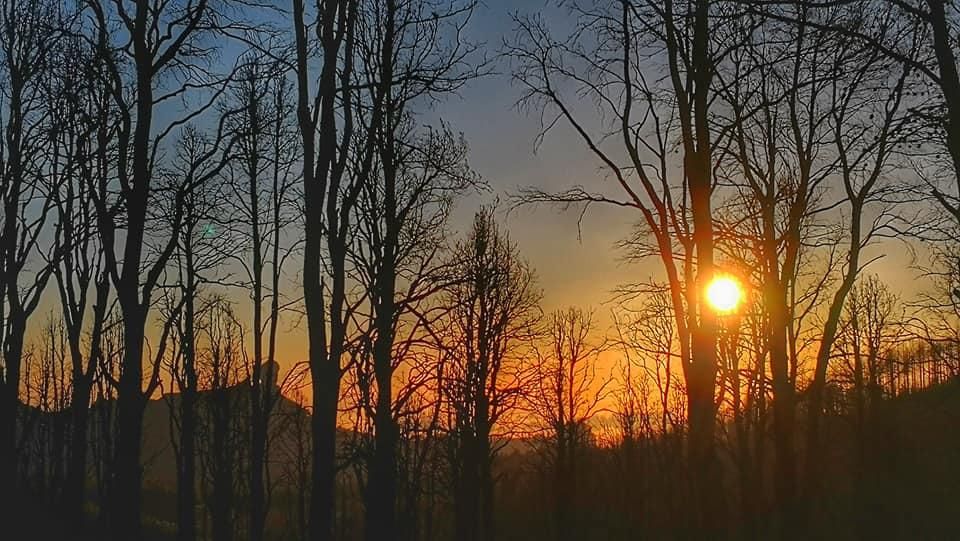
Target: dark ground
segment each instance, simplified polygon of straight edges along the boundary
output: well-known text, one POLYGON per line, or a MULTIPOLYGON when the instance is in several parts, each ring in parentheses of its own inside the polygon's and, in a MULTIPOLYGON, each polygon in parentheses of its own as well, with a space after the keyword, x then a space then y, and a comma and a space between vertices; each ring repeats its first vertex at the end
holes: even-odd
MULTIPOLYGON (((815 530, 829 533, 819 539, 864 539, 864 529, 857 527, 859 513, 867 512, 868 516, 859 515, 871 524, 869 539, 937 540, 960 539, 960 522, 957 511, 960 500, 960 408, 960 379, 886 402, 880 434, 869 452, 878 460, 865 493, 854 490, 851 472, 855 469, 850 442, 853 427, 844 419, 835 419, 831 427, 827 478, 832 480, 828 485, 822 517, 815 530), (865 509, 860 503, 866 497, 872 504, 865 509)), ((107 538, 107 533, 93 529, 81 533, 66 526, 54 508, 23 494, 0 527, 0 541, 98 541, 107 538)), ((513 511, 528 513, 523 502, 504 498, 501 503, 508 510, 498 518, 510 534, 504 540, 527 539, 535 532, 542 532, 542 524, 511 516, 513 511)), ((141 541, 158 541, 172 537, 159 535, 145 524, 145 536, 141 541)))

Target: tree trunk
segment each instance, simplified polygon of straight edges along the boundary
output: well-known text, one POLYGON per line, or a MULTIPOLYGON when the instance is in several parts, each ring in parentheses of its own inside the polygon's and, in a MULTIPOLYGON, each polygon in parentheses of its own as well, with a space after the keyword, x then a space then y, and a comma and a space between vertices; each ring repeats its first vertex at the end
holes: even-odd
POLYGON ((0 491, 9 500, 0 502, 6 504, 3 509, 11 509, 15 502, 16 488, 19 484, 17 477, 18 458, 16 445, 17 437, 17 420, 20 409, 19 391, 21 376, 21 367, 26 317, 18 310, 11 310, 7 317, 8 334, 3 345, 3 355, 6 372, 1 389, 3 394, 0 398, 0 473, 0 491))
POLYGON ((557 541, 567 541, 576 537, 572 530, 574 509, 571 503, 572 493, 572 476, 573 472, 569 465, 571 456, 569 458, 570 448, 568 444, 568 431, 570 427, 562 423, 557 439, 556 461, 554 474, 555 490, 555 532, 557 541))
POLYGON ((177 505, 178 527, 177 537, 179 541, 193 541, 196 537, 196 494, 195 490, 196 468, 196 453, 195 436, 198 427, 196 409, 196 391, 185 390, 182 394, 181 399, 180 468, 177 485, 177 505))
POLYGON ((716 380, 718 371, 717 356, 717 319, 705 298, 705 289, 714 276, 713 255, 713 229, 710 196, 712 189, 710 185, 709 154, 702 151, 696 155, 687 154, 685 158, 685 170, 690 181, 690 193, 694 227, 694 240, 697 251, 697 275, 693 287, 698 288, 695 294, 699 305, 699 324, 691 324, 691 356, 686 374, 688 394, 689 422, 689 452, 690 470, 693 477, 697 509, 697 526, 699 534, 716 539, 723 537, 725 531, 722 492, 722 479, 715 447, 715 431, 717 408, 715 400, 716 380))
POLYGON ((837 335, 843 308, 847 295, 853 286, 859 271, 859 267, 862 203, 854 199, 851 214, 851 239, 846 273, 831 302, 820 340, 813 379, 808 389, 809 394, 805 469, 806 487, 803 495, 804 509, 800 510, 799 520, 811 524, 811 506, 819 493, 822 473, 821 422, 823 411, 829 361, 837 335))
MULTIPOLYGON (((397 434, 398 430, 392 411, 392 336, 393 330, 392 303, 392 288, 389 288, 389 299, 381 303, 382 316, 377 317, 380 321, 374 352, 375 374, 377 385, 377 399, 375 415, 375 446, 367 489, 366 541, 388 541, 396 537, 396 516, 395 507, 397 487, 397 434)), ((388 291, 386 287, 380 291, 388 291)))
MULTIPOLYGON (((715 364, 712 370, 701 362, 697 362, 688 373, 687 382, 689 417, 689 437, 688 462, 695 492, 695 501, 690 504, 696 508, 692 523, 697 537, 704 536, 714 539, 722 538, 724 531, 722 512, 723 504, 721 498, 722 491, 721 478, 715 443, 716 404, 714 399, 716 368, 715 364)), ((700 347, 693 347, 694 352, 703 348, 704 339, 699 331, 694 331, 695 345, 697 340, 701 341, 700 347)))
MULTIPOLYGON (((252 251, 253 260, 251 269, 253 281, 252 286, 253 312, 253 361, 252 378, 250 382, 251 404, 250 506, 250 541, 262 541, 264 535, 265 509, 264 472, 266 453, 266 429, 268 412, 264 409, 265 401, 263 382, 263 345, 262 341, 263 275, 263 266, 262 241, 260 227, 259 191, 258 187, 259 157, 257 150, 257 143, 254 139, 250 144, 251 154, 247 159, 248 167, 251 227, 252 251)), ((250 117, 251 126, 259 126, 259 120, 250 117)), ((260 135, 259 130, 254 128, 253 139, 260 135)))
POLYGON ((82 528, 84 520, 83 510, 86 476, 86 462, 88 443, 87 435, 92 379, 83 377, 74 377, 71 410, 71 433, 66 482, 64 487, 63 504, 68 523, 73 527, 82 528))
MULTIPOLYGON (((146 399, 142 393, 142 355, 143 351, 144 311, 134 299, 135 306, 124 309, 125 322, 124 331, 124 351, 117 398, 117 435, 113 467, 111 519, 113 540, 120 541, 141 538, 141 486, 142 470, 140 461, 142 441, 143 413, 146 399)), ((118 295, 124 290, 118 289, 118 295)))
POLYGON ((141 490, 142 472, 140 460, 142 442, 143 412, 147 398, 143 394, 143 361, 144 333, 150 297, 140 299, 140 276, 150 188, 150 152, 153 105, 153 59, 147 44, 148 7, 142 3, 137 3, 132 40, 136 70, 136 122, 132 139, 132 170, 130 176, 131 186, 126 190, 126 234, 123 246, 122 270, 116 284, 116 293, 123 317, 124 352, 122 357, 117 400, 118 429, 115 453, 111 520, 113 541, 127 541, 141 538, 141 490))
POLYGON ((211 508, 212 530, 212 541, 231 541, 233 537, 233 519, 232 515, 233 497, 233 469, 236 458, 230 449, 231 425, 231 410, 230 391, 227 387, 213 390, 212 401, 213 431, 212 435, 213 473, 213 490, 211 508))
MULTIPOLYGON (((960 74, 958 74, 955 51, 950 34, 951 28, 946 9, 947 4, 946 0, 926 0, 929 7, 929 19, 931 23, 933 46, 940 74, 940 85, 943 95, 947 118, 945 123, 947 151, 950 155, 957 178, 958 187, 960 184, 960 74)), ((955 207, 951 209, 956 219, 960 221, 960 209, 955 207)))
POLYGON ((180 468, 178 472, 177 495, 178 541, 194 541, 196 537, 196 458, 197 406, 198 385, 196 367, 195 328, 195 299, 197 292, 193 246, 193 225, 196 221, 195 210, 195 202, 191 193, 187 202, 187 226, 183 234, 184 243, 186 284, 184 292, 183 335, 182 339, 184 380, 185 385, 181 393, 180 468))
MULTIPOLYGON (((335 491, 336 465, 335 461, 336 439, 336 395, 332 395, 329 386, 314 385, 312 428, 313 439, 312 444, 311 494, 310 503, 310 541, 332 541, 334 537, 335 491)), ((326 379, 321 371, 318 377, 326 379)))
POLYGON ((781 538, 790 539, 799 533, 795 520, 797 515, 795 507, 796 483, 796 462, 794 442, 795 418, 795 407, 794 388, 790 375, 787 336, 788 320, 785 293, 779 286, 779 279, 769 278, 765 288, 769 291, 767 305, 770 316, 770 354, 774 396, 773 406, 774 442, 776 466, 775 486, 781 538))
POLYGON ((395 507, 397 487, 396 459, 397 451, 396 424, 393 418, 391 409, 392 403, 389 392, 391 388, 389 382, 385 388, 378 385, 378 395, 376 417, 375 451, 370 468, 368 485, 366 489, 367 508, 365 534, 366 541, 389 541, 396 537, 396 516, 395 507))
POLYGON ((477 457, 477 444, 472 435, 461 429, 460 441, 458 443, 458 451, 451 466, 456 473, 454 480, 454 524, 455 538, 464 541, 475 541, 478 537, 478 525, 477 520, 479 505, 479 478, 480 466, 477 457))
POLYGON ((377 387, 377 402, 375 408, 375 448, 367 490, 367 508, 366 541, 388 541, 394 537, 396 525, 395 511, 397 474, 396 469, 398 428, 392 412, 393 401, 392 390, 393 371, 392 360, 396 305, 395 301, 400 229, 397 204, 397 192, 396 127, 394 123, 398 113, 392 94, 394 71, 394 51, 396 8, 394 0, 386 0, 380 81, 383 110, 384 137, 378 141, 384 190, 383 209, 384 216, 382 244, 371 248, 379 252, 379 260, 376 272, 373 296, 376 335, 373 352, 374 371, 377 387))
POLYGON ((319 111, 311 110, 310 90, 313 85, 308 79, 308 43, 303 0, 293 0, 296 49, 296 70, 298 97, 297 114, 303 153, 304 221, 303 276, 304 302, 307 317, 312 396, 312 456, 310 514, 310 541, 332 541, 334 537, 337 421, 342 350, 345 331, 341 313, 345 296, 345 248, 339 227, 339 179, 331 178, 330 167, 337 149, 336 82, 340 44, 336 31, 337 15, 343 16, 344 2, 329 1, 323 5, 317 29, 323 54, 323 63, 317 87, 319 111), (325 296, 321 264, 324 237, 327 241, 332 278, 329 308, 325 296), (324 200, 327 204, 328 222, 324 228, 324 200), (319 129, 313 118, 319 118, 319 129))
POLYGON ((23 181, 21 138, 23 129, 23 96, 24 82, 11 57, 7 54, 6 59, 10 64, 8 117, 4 140, 7 152, 3 183, 3 207, 4 214, 0 253, 2 260, 0 297, 6 302, 8 311, 2 334, 2 352, 4 364, 0 401, 0 498, 7 497, 7 501, 0 500, 3 509, 13 509, 15 501, 18 459, 16 445, 17 427, 20 405, 19 397, 23 343, 27 316, 24 312, 20 297, 19 284, 20 264, 18 260, 18 221, 20 200, 23 181))

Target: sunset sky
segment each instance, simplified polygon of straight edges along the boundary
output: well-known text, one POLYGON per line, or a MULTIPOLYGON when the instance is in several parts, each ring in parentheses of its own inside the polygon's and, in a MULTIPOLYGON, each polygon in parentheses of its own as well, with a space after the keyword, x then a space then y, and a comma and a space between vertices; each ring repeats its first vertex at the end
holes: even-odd
MULTIPOLYGON (((568 125, 559 122, 537 146, 540 121, 537 112, 518 109, 516 103, 522 91, 511 81, 509 64, 495 58, 505 40, 509 40, 514 29, 510 14, 539 12, 560 32, 567 23, 553 3, 540 0, 487 0, 481 3, 466 31, 467 39, 482 45, 491 61, 492 73, 467 85, 457 96, 450 96, 424 113, 426 123, 444 122, 464 134, 470 148, 469 160, 472 167, 490 186, 489 192, 471 194, 457 202, 451 226, 452 234, 458 237, 468 229, 477 206, 499 200, 500 217, 522 255, 534 266, 544 297, 542 305, 545 312, 572 305, 596 310, 599 333, 608 334, 613 290, 617 285, 659 279, 661 267, 657 260, 627 263, 615 246, 641 216, 629 209, 593 206, 578 224, 580 209, 566 210, 545 205, 511 208, 511 197, 522 187, 530 186, 554 192, 576 185, 617 194, 596 159, 568 125)), ((871 265, 868 272, 876 273, 903 297, 909 297, 929 287, 911 267, 915 261, 905 243, 899 241, 885 241, 869 250, 871 256, 882 253, 884 257, 871 265)), ((286 316, 281 327, 287 333, 278 345, 278 360, 284 369, 306 358, 307 342, 302 318, 286 316)), ((287 286, 288 295, 299 295, 300 260, 289 262, 285 272, 295 281, 287 286)), ((250 306, 243 294, 237 291, 238 313, 247 315, 250 306)), ((51 310, 59 303, 53 287, 44 295, 51 310)), ((590 104, 580 104, 583 118, 597 118, 590 104)))
MULTIPOLYGON (((559 122, 537 147, 540 119, 536 112, 517 109, 516 103, 522 90, 511 81, 509 64, 493 58, 513 32, 511 14, 539 12, 559 30, 566 24, 553 3, 540 0, 486 0, 480 4, 466 32, 468 39, 484 43, 492 60, 492 74, 471 83, 456 96, 449 97, 426 113, 427 122, 445 121, 456 131, 462 131, 470 147, 470 165, 492 188, 488 193, 472 194, 457 202, 451 233, 458 236, 468 229, 477 206, 500 199, 501 219, 524 257, 533 265, 544 293, 543 306, 545 313, 571 304, 595 309, 600 334, 609 332, 612 290, 619 285, 661 277, 661 264, 653 259, 638 263, 626 263, 615 246, 641 217, 629 209, 594 206, 585 214, 578 231, 579 210, 565 210, 549 206, 511 208, 511 198, 520 187, 529 186, 558 191, 578 184, 601 191, 609 183, 599 163, 569 126, 559 122)), ((868 268, 906 298, 928 287, 910 268, 914 260, 904 241, 887 241, 868 250, 871 256, 883 253, 884 257, 868 268)), ((279 343, 278 360, 284 368, 306 358, 307 344, 302 320, 296 328, 287 317, 287 337, 279 343)), ((589 104, 581 104, 584 116, 595 117, 589 104)), ((614 352, 604 356, 611 361, 619 355, 614 352)), ((299 271, 300 261, 296 261, 290 271, 299 271)))

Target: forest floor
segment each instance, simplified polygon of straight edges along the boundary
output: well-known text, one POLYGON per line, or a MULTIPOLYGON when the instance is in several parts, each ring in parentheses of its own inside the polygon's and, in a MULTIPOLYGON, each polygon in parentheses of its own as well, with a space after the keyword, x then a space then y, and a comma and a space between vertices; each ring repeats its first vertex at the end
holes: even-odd
MULTIPOLYGON (((81 531, 69 526, 56 511, 50 510, 49 506, 38 503, 29 496, 19 499, 17 508, 13 510, 6 526, 0 529, 0 540, 7 541, 101 541, 109 538, 107 534, 91 525, 81 531)), ((147 530, 141 541, 158 541, 164 538, 153 535, 147 530)))
MULTIPOLYGON (((960 539, 960 529, 957 525, 956 505, 960 498, 960 434, 956 429, 960 421, 960 378, 884 403, 882 429, 876 444, 870 448, 877 461, 875 474, 871 476, 869 506, 857 503, 858 493, 853 488, 851 471, 853 467, 851 435, 854 431, 849 420, 837 418, 832 427, 829 466, 832 483, 827 496, 825 520, 818 530, 829 533, 821 539, 862 539, 864 528, 857 528, 858 518, 877 523, 869 529, 877 534, 865 537, 875 539, 933 540, 960 539)), ((56 511, 26 495, 19 499, 8 520, 0 523, 0 541, 90 541, 107 539, 106 533, 91 526, 84 532, 68 527, 56 511)), ((142 541, 172 540, 174 529, 170 523, 150 524, 148 519, 142 541)))
POLYGON ((11 515, 12 519, 2 533, 2 537, 11 541, 86 541, 96 539, 93 533, 72 531, 54 513, 44 512, 45 506, 32 504, 21 500, 19 507, 11 515))

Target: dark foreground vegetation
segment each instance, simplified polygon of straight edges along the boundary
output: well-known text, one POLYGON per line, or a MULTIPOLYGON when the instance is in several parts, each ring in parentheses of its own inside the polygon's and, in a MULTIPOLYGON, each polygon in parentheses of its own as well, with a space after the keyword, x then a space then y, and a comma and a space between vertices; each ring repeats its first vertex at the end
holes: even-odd
MULTIPOLYGON (((876 407, 878 420, 863 441, 854 435, 865 433, 852 408, 850 395, 836 395, 826 422, 829 461, 822 505, 811 516, 822 539, 843 540, 861 539, 866 531, 871 539, 933 540, 957 538, 960 527, 953 518, 953 508, 960 495, 960 438, 954 428, 960 409, 960 381, 954 378, 929 388, 886 399, 876 407), (863 461, 864 446, 871 460, 863 461)), ((613 442, 602 427, 577 449, 576 492, 566 524, 571 539, 683 539, 697 536, 683 525, 687 489, 676 481, 685 477, 678 438, 639 435, 635 441, 613 442)), ((493 465, 500 480, 496 490, 497 540, 556 539, 555 480, 549 475, 549 458, 542 453, 546 441, 513 441, 493 465)), ((87 505, 88 526, 80 530, 71 527, 57 509, 54 483, 23 494, 7 540, 102 540, 107 526, 97 519, 97 502, 92 493, 87 505)), ((176 540, 175 482, 174 451, 158 437, 144 445, 151 462, 147 466, 148 506, 144 514, 144 539, 176 540)), ((736 466, 730 460, 724 473, 729 539, 766 539, 772 537, 777 514, 767 487, 755 501, 755 512, 743 513, 744 495, 738 492, 736 466)), ((439 492, 423 502, 420 510, 400 518, 402 531, 425 527, 424 538, 450 538, 453 511, 450 499, 439 492)), ((304 489, 283 476, 276 486, 266 530, 266 539, 298 539, 290 518, 296 516, 297 494, 304 489)), ((347 502, 340 517, 345 525, 359 525, 363 506, 346 472, 339 498, 347 502)), ((437 459, 418 482, 439 490, 449 486, 451 465, 437 459)), ((167 406, 156 401, 147 407, 148 428, 167 422, 167 406)), ((240 506, 230 511, 235 539, 245 536, 240 506)), ((294 467, 293 458, 280 453, 270 460, 279 473, 294 467)), ((341 539, 362 539, 360 529, 345 528, 341 539)), ((279 408, 288 416, 307 418, 291 404, 279 408)), ((771 460, 761 458, 757 473, 771 470, 771 460)), ((201 520, 200 538, 209 537, 209 523, 201 520)), ((243 488, 238 488, 235 502, 244 501, 243 488)), ((351 434, 340 434, 345 442, 351 434)))

